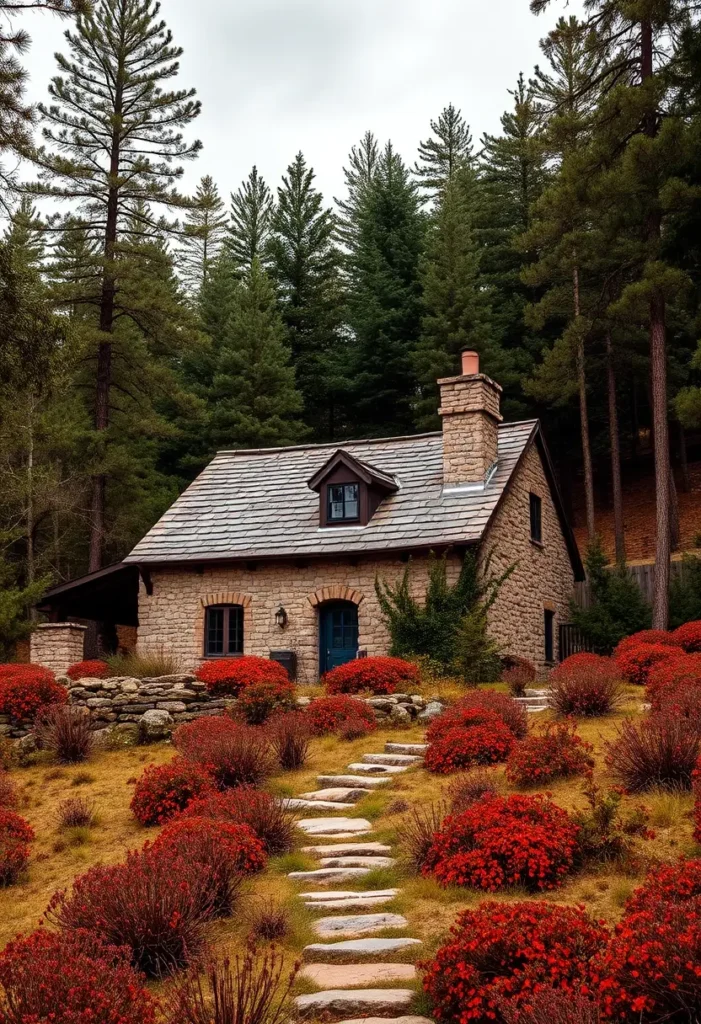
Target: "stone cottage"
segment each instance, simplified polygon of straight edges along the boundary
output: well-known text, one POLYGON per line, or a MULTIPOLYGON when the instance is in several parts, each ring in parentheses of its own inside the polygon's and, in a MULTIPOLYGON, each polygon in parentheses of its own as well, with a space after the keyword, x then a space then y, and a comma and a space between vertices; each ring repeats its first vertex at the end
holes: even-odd
POLYGON ((464 551, 475 547, 483 560, 490 551, 496 572, 516 564, 490 612, 490 630, 507 652, 529 658, 542 670, 558 658, 558 625, 566 620, 574 582, 583 578, 581 560, 563 508, 538 420, 504 424, 500 412, 501 387, 480 371, 477 353, 463 352, 461 375, 440 380, 442 431, 422 435, 259 450, 221 451, 122 563, 50 591, 41 606, 54 619, 35 634, 33 660, 48 660, 51 645, 65 644, 70 624, 57 621, 82 616, 108 618, 121 626, 138 626, 138 650, 172 653, 189 670, 203 659, 255 654, 280 658, 300 682, 314 682, 325 669, 359 656, 387 653, 388 641, 375 594, 376 577, 395 582, 411 562, 411 581, 418 597, 425 592, 430 552, 447 553, 449 573, 456 578, 464 551))

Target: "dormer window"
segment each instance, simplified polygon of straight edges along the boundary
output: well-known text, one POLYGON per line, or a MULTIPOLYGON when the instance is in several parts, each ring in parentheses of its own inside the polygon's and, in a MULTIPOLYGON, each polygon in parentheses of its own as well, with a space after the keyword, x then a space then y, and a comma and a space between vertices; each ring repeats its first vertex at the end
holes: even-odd
POLYGON ((341 484, 328 484, 327 489, 328 501, 327 522, 350 522, 359 520, 360 502, 360 491, 358 483, 343 483, 341 484))

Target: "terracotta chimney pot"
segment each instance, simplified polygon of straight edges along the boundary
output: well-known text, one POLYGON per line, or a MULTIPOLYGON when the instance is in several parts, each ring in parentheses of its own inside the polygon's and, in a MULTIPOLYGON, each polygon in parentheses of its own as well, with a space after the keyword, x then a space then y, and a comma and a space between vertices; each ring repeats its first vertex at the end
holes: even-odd
POLYGON ((461 354, 462 356, 462 375, 467 376, 471 376, 479 374, 479 355, 475 350, 464 349, 461 354))

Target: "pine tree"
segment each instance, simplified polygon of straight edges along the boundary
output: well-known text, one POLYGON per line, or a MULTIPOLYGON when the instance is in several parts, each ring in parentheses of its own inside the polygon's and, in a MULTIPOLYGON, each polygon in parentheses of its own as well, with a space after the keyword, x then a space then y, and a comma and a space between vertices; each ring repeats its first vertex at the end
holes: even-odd
POLYGON ((222 250, 227 236, 228 219, 216 185, 208 174, 200 180, 192 206, 187 212, 179 259, 180 274, 191 294, 199 294, 204 282, 222 250))
POLYGON ((228 248, 235 267, 242 273, 249 272, 257 258, 264 266, 267 258, 267 248, 270 237, 274 204, 270 190, 254 165, 248 178, 231 198, 231 220, 229 232, 228 248))
POLYGON ((419 143, 419 161, 415 164, 414 171, 422 188, 431 199, 438 200, 457 172, 473 165, 472 139, 470 129, 460 111, 450 103, 441 113, 437 121, 431 119, 430 126, 434 136, 419 143))
POLYGON ((380 157, 374 181, 366 196, 359 220, 360 232, 357 253, 353 262, 349 287, 349 322, 354 335, 353 359, 354 409, 356 432, 371 436, 409 432, 413 426, 413 407, 416 390, 414 358, 421 327, 421 290, 419 264, 424 242, 425 224, 420 208, 418 189, 402 159, 389 142, 380 157))
POLYGON ((339 276, 340 254, 334 243, 335 219, 332 211, 323 207, 323 196, 314 186, 315 171, 307 165, 303 154, 299 153, 284 176, 272 222, 272 233, 268 248, 272 276, 276 284, 299 389, 304 399, 305 420, 312 428, 316 440, 334 436, 335 393, 337 346, 341 313, 339 276))
POLYGON ((347 193, 347 198, 334 200, 338 208, 337 225, 337 237, 351 260, 356 252, 360 233, 360 217, 368 192, 374 180, 379 158, 379 148, 377 140, 372 132, 368 131, 364 135, 359 144, 353 146, 348 158, 348 166, 343 169, 347 193))
MULTIPOLYGON (((123 308, 121 278, 141 252, 121 237, 125 221, 139 203, 168 208, 181 202, 174 188, 183 171, 178 162, 196 156, 200 143, 187 144, 180 133, 200 112, 193 90, 164 91, 163 85, 177 74, 181 50, 172 44, 172 36, 159 16, 159 5, 151 0, 98 0, 94 9, 78 17, 76 30, 65 33, 71 56, 57 55, 60 72, 49 87, 53 103, 39 106, 45 123, 43 135, 48 147, 37 156, 45 171, 37 192, 53 197, 78 202, 82 217, 101 250, 99 312, 95 337, 94 420, 97 433, 109 430, 116 322, 126 316, 136 320, 135 309, 123 308)), ((90 506, 90 569, 97 569, 102 562, 105 533, 105 497, 107 474, 99 467, 94 476, 90 506)))

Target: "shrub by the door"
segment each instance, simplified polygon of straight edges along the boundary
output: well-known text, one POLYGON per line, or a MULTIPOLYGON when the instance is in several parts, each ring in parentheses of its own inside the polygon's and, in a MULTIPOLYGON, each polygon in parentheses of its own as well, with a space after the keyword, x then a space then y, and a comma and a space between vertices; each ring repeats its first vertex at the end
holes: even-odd
POLYGON ((377 695, 390 694, 417 686, 420 681, 418 667, 398 657, 375 657, 354 659, 327 672, 321 680, 328 694, 346 693, 351 694, 368 691, 377 695))
POLYGON ((249 655, 231 659, 215 659, 203 662, 196 671, 196 678, 205 683, 209 692, 216 696, 237 696, 241 691, 254 684, 265 682, 288 682, 289 678, 285 669, 277 662, 262 657, 249 655))

